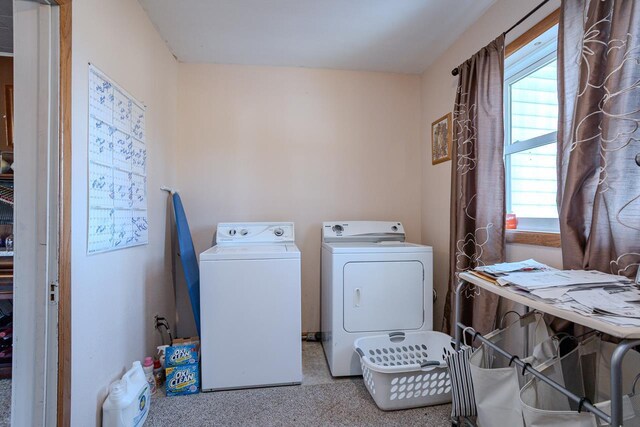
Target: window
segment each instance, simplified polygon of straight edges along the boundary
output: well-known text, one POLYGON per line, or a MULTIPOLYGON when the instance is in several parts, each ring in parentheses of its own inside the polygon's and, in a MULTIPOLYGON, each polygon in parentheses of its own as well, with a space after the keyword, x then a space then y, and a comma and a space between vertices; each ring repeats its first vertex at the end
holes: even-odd
POLYGON ((558 107, 557 96, 557 24, 528 43, 505 59, 505 147, 506 197, 507 212, 516 214, 518 218, 518 229, 537 231, 555 231, 559 229, 556 201, 556 188, 557 184, 556 159, 558 107))

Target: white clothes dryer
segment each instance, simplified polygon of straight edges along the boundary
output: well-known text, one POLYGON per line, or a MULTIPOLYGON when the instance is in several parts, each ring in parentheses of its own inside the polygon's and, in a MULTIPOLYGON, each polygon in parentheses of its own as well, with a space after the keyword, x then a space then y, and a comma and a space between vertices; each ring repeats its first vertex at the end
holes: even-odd
POLYGON ((201 358, 201 381, 203 391, 278 385, 298 384, 302 381, 301 352, 301 276, 300 253, 294 242, 294 223, 225 223, 218 224, 216 236, 217 245, 200 254, 201 358))
POLYGON ((323 223, 322 232, 321 277, 321 335, 324 350, 332 376, 362 375, 359 360, 353 349, 353 342, 360 337, 399 331, 420 331, 433 330, 433 303, 432 294, 433 284, 432 247, 405 242, 405 234, 401 222, 369 221, 335 221, 323 223))

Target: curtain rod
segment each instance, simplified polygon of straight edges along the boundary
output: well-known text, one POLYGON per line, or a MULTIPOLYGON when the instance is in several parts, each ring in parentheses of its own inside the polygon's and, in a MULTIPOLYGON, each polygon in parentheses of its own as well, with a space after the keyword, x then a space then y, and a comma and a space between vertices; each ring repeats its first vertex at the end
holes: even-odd
MULTIPOLYGON (((503 36, 507 34, 519 25, 536 12, 550 0, 544 0, 539 4, 532 10, 523 17, 512 26, 503 33, 503 36)), ((459 72, 458 68, 456 66, 451 72, 452 76, 457 76, 459 72)))

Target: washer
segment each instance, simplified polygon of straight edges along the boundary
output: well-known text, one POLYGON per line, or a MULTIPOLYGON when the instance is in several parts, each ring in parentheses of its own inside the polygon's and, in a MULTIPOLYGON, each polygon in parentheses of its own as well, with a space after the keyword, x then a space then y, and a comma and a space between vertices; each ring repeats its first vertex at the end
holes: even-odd
POLYGON ((300 384, 302 379, 301 356, 301 319, 300 252, 294 242, 294 223, 222 223, 217 226, 216 239, 217 245, 200 254, 201 358, 201 378, 203 391, 243 388, 265 386, 300 384))
POLYGON ((420 331, 433 330, 433 311, 432 290, 433 286, 432 247, 405 242, 404 228, 400 222, 366 221, 351 222, 335 221, 323 223, 322 231, 321 280, 321 313, 322 343, 332 376, 362 375, 359 360, 353 349, 354 340, 361 337, 399 331, 420 331))

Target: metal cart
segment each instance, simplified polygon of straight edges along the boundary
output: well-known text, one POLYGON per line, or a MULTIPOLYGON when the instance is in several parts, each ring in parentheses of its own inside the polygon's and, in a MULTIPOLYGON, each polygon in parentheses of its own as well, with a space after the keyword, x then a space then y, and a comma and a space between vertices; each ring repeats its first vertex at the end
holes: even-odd
MULTIPOLYGON (((473 330, 461 322, 461 300, 462 292, 466 286, 476 286, 482 289, 523 305, 529 309, 534 309, 587 327, 621 339, 611 358, 611 414, 606 413, 596 407, 582 396, 578 396, 530 366, 483 337, 476 333, 475 338, 490 347, 497 353, 510 360, 522 369, 555 389, 577 404, 579 408, 590 412, 612 426, 622 426, 622 361, 628 350, 640 344, 640 327, 620 327, 601 321, 596 318, 582 315, 572 311, 561 309, 555 306, 512 291, 509 287, 503 287, 468 272, 459 273, 460 281, 455 290, 455 316, 456 320, 455 335, 456 350, 460 348, 463 332, 473 330)), ((460 420, 453 419, 453 424, 459 424, 460 420)))

